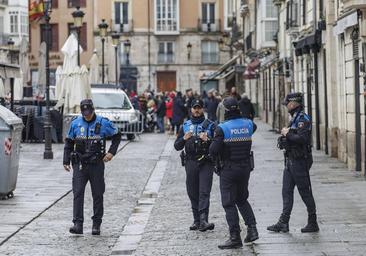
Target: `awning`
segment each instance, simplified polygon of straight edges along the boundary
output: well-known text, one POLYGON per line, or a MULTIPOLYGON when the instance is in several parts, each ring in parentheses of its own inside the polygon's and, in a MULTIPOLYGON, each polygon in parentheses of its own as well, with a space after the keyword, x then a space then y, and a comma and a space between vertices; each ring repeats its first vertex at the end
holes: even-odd
POLYGON ((222 79, 229 77, 232 73, 233 74, 235 70, 236 69, 232 68, 226 72, 221 74, 222 75, 220 75, 215 78, 219 80, 222 79))
POLYGON ((258 75, 258 72, 257 74, 256 69, 258 69, 260 67, 261 63, 259 59, 255 59, 250 63, 248 64, 244 73, 243 76, 244 79, 247 80, 257 79, 258 75))
POLYGON ((337 36, 343 33, 348 28, 352 26, 354 26, 358 24, 358 12, 356 11, 353 12, 339 19, 336 24, 333 28, 333 35, 336 36, 337 36))
POLYGON ((20 67, 17 65, 10 64, 4 63, 0 63, 0 77, 4 79, 13 78, 20 78, 21 76, 20 71, 20 67))
POLYGON ((295 55, 297 56, 301 56, 301 55, 310 53, 310 50, 317 51, 319 51, 321 47, 322 41, 321 32, 322 31, 318 30, 316 32, 305 37, 295 42, 293 42, 293 44, 295 48, 295 55))
MULTIPOLYGON (((220 79, 222 78, 221 74, 223 73, 236 64, 237 60, 240 56, 241 55, 237 55, 224 64, 215 72, 205 79, 208 80, 216 79, 220 79)), ((231 72, 231 70, 228 71, 231 72)))

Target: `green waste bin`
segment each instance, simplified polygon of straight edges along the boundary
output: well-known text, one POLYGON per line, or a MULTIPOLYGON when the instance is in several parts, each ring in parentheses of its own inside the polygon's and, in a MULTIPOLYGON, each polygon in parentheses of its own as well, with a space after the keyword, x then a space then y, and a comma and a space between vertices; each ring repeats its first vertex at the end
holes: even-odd
POLYGON ((19 165, 20 146, 22 134, 23 126, 22 119, 21 119, 8 109, 0 105, 0 198, 5 199, 13 197, 13 192, 16 187, 19 165))

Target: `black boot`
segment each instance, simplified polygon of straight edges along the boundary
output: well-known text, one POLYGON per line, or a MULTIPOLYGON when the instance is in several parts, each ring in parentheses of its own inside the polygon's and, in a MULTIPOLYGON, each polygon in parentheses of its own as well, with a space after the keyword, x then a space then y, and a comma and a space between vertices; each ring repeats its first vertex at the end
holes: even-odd
POLYGON ((241 239, 240 232, 230 232, 230 237, 224 244, 218 245, 218 248, 221 249, 233 249, 242 248, 243 244, 241 239))
POLYGON ((93 223, 92 230, 92 235, 100 235, 101 231, 100 233, 100 228, 101 224, 97 223, 93 223))
POLYGON ((83 225, 80 223, 74 223, 74 226, 70 227, 69 232, 73 234, 83 234, 83 225))
POLYGON ((199 231, 204 232, 208 230, 213 230, 214 228, 214 224, 207 221, 208 217, 206 213, 201 213, 200 216, 200 220, 199 231))
POLYGON ((258 239, 259 237, 257 229, 255 224, 253 225, 248 225, 247 230, 247 235, 245 239, 244 240, 245 243, 249 243, 254 241, 258 239))
POLYGON ((194 222, 189 228, 191 231, 198 230, 200 225, 200 223, 198 222, 194 222))
POLYGON ((316 214, 312 214, 308 216, 308 223, 305 227, 301 229, 301 232, 304 233, 318 232, 319 231, 319 227, 317 222, 317 218, 316 214))
POLYGON ((289 232, 289 218, 284 218, 282 214, 279 220, 276 224, 267 227, 267 230, 275 232, 281 232, 285 233, 289 232))

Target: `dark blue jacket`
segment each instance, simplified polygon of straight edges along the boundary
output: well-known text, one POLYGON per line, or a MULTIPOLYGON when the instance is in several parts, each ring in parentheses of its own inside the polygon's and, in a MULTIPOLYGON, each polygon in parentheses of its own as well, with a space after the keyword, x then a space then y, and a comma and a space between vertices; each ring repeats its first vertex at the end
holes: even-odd
POLYGON ((186 116, 186 109, 184 105, 184 101, 182 97, 176 96, 173 101, 173 109, 172 124, 175 125, 180 125, 183 123, 186 116))

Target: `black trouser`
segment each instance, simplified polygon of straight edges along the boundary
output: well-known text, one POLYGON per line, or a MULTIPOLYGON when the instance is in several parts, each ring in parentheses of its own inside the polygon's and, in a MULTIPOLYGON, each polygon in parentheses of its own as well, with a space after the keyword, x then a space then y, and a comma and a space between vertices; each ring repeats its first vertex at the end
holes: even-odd
POLYGON ((208 217, 210 201, 210 194, 212 186, 213 174, 214 167, 212 163, 207 161, 200 163, 194 160, 187 160, 185 165, 186 173, 186 185, 187 191, 191 204, 194 220, 195 223, 199 223, 200 219, 199 217, 201 213, 206 213, 208 217))
POLYGON ((99 225, 102 221, 103 213, 103 195, 105 191, 104 172, 104 161, 99 161, 96 163, 83 165, 81 170, 77 170, 73 172, 73 182, 72 180, 74 198, 73 203, 73 223, 83 223, 84 219, 84 198, 85 188, 88 181, 90 181, 91 188, 93 200, 93 210, 94 214, 92 218, 94 223, 99 225))
POLYGON ((293 159, 289 158, 286 162, 286 168, 284 169, 283 180, 282 194, 283 200, 283 206, 282 219, 288 222, 293 208, 294 189, 296 185, 300 195, 307 208, 308 214, 311 215, 316 213, 316 207, 312 191, 310 178, 309 171, 311 167, 312 163, 312 159, 293 159))
POLYGON ((247 200, 249 195, 248 186, 250 175, 250 165, 240 165, 232 163, 225 163, 222 171, 220 175, 220 186, 222 205, 225 210, 226 214, 226 218, 229 226, 230 233, 235 232, 240 232, 238 209, 244 220, 246 225, 256 225, 256 220, 251 206, 247 200))

